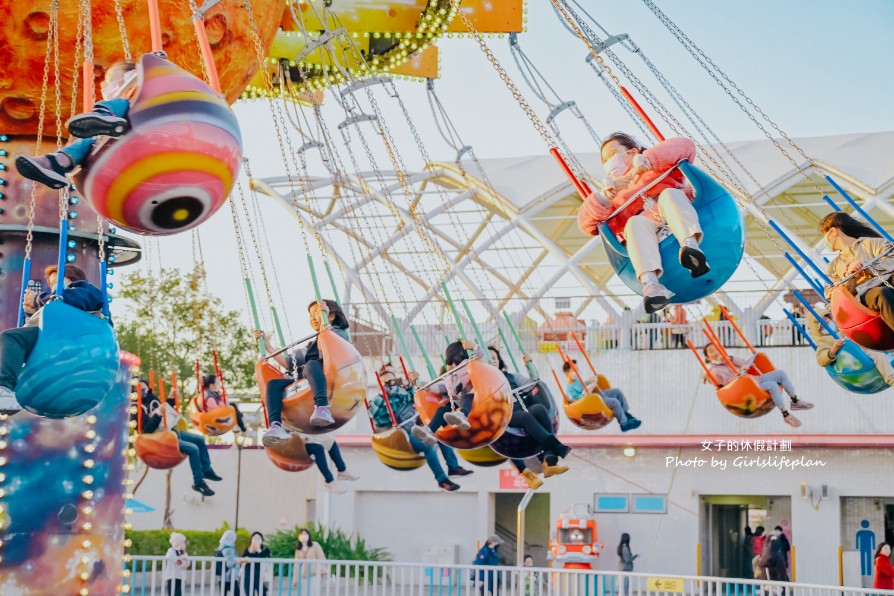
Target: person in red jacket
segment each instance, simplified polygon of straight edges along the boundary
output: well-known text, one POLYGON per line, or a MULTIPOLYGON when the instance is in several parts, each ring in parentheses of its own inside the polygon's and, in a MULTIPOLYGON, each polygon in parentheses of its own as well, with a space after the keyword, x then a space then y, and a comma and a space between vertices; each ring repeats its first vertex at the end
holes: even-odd
POLYGON ((583 202, 578 213, 578 225, 583 234, 598 235, 597 225, 607 220, 612 233, 623 232, 632 265, 639 281, 643 284, 644 305, 647 313, 660 312, 669 302, 673 294, 658 281, 663 271, 659 249, 659 233, 665 223, 682 247, 679 254, 680 263, 689 270, 693 278, 703 276, 710 270, 705 256, 698 246, 703 236, 698 215, 691 203, 693 195, 680 171, 673 172, 610 219, 611 215, 644 188, 657 179, 683 159, 693 162, 695 155, 695 144, 688 138, 670 138, 649 149, 643 147, 629 135, 619 132, 611 134, 601 145, 601 157, 607 176, 602 189, 591 193, 583 202))
POLYGON ((891 547, 887 542, 882 542, 875 552, 874 561, 875 568, 873 584, 873 588, 889 590, 894 590, 894 566, 891 561, 890 557, 891 553, 891 547))

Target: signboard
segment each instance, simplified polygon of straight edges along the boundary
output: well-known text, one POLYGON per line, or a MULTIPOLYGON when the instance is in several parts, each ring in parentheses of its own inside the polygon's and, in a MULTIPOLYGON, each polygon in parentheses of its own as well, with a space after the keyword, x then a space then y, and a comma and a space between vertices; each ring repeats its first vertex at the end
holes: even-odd
POLYGON ((511 469, 501 469, 499 477, 499 488, 502 490, 526 490, 529 488, 524 478, 513 468, 511 469))
POLYGON ((663 592, 684 593, 684 579, 680 578, 649 577, 647 580, 647 589, 651 592, 663 592))

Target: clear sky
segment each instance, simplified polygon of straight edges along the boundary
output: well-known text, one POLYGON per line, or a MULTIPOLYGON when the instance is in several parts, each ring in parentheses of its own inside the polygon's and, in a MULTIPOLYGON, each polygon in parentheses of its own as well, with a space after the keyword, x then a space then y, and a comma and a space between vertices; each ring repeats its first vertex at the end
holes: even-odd
MULTIPOLYGON (((894 89, 890 61, 894 54, 894 4, 888 0, 774 0, 722 1, 712 0, 656 0, 661 9, 786 132, 793 136, 822 136, 846 133, 894 130, 894 114, 890 107, 894 89)), ((529 155, 545 152, 544 146, 472 38, 441 40, 441 76, 435 87, 465 142, 474 146, 479 158, 529 155)), ((737 108, 639 0, 579 0, 610 33, 627 33, 724 141, 756 139, 762 134, 737 108)), ((578 38, 562 27, 548 0, 528 0, 527 31, 519 36, 523 49, 564 100, 575 99, 594 128, 602 135, 617 129, 636 130, 584 61, 587 51, 578 38)), ((311 299, 300 232, 283 207, 263 202, 262 211, 273 250, 278 254, 278 268, 297 332, 305 326, 304 306, 311 299)), ((230 211, 227 207, 201 227, 211 291, 224 297, 227 307, 245 310, 230 211)), ((255 177, 283 175, 283 162, 273 134, 272 117, 265 101, 236 105, 255 177)), ((436 133, 423 84, 401 80, 397 86, 433 158, 451 160, 454 155, 436 133)), ((157 240, 164 266, 192 267, 189 233, 157 240)), ((526 89, 508 50, 508 38, 486 40, 542 118, 548 110, 526 89)), ((422 164, 412 138, 403 128, 394 125, 395 136, 410 170, 422 164)), ((593 142, 570 120, 561 131, 574 151, 594 151, 593 142)), ((661 89, 639 58, 622 49, 616 49, 622 58, 651 89, 661 89)), ((344 115, 329 101, 323 112, 333 131, 344 115)), ((393 109, 384 112, 389 122, 399 122, 393 109)))

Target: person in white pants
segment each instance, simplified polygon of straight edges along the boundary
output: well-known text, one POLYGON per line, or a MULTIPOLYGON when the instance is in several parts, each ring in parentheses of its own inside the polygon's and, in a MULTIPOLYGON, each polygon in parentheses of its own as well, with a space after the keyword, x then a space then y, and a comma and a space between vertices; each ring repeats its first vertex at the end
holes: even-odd
POLYGON ((610 219, 611 214, 648 185, 654 182, 683 159, 693 162, 695 155, 695 144, 688 138, 668 139, 649 149, 643 147, 628 134, 614 133, 602 143, 601 158, 607 176, 602 189, 593 193, 584 200, 578 213, 578 225, 582 232, 591 235, 598 235, 598 225, 606 220, 614 233, 623 230, 630 259, 638 279, 643 285, 644 306, 647 313, 661 311, 674 295, 658 281, 663 271, 659 247, 658 233, 665 222, 680 244, 680 263, 689 270, 693 278, 705 275, 710 269, 705 256, 698 246, 703 236, 696 210, 691 205, 691 191, 681 173, 674 172, 658 182, 648 191, 646 202, 641 197, 610 219))

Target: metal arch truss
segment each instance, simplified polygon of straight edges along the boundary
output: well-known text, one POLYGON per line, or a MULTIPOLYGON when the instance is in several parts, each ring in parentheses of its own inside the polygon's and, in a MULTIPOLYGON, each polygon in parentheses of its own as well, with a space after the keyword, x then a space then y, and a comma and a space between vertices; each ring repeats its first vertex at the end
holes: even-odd
POLYGON ((546 317, 541 300, 548 296, 558 280, 569 274, 590 296, 586 302, 595 301, 611 314, 617 314, 616 305, 605 298, 604 285, 608 280, 599 283, 578 265, 578 261, 596 247, 597 239, 593 239, 573 254, 569 254, 535 225, 531 218, 573 193, 571 188, 549 193, 529 203, 530 207, 521 209, 469 174, 464 175, 454 164, 436 163, 419 172, 407 173, 405 180, 415 192, 413 208, 425 214, 415 219, 406 206, 400 205, 390 197, 400 195, 401 183, 395 171, 380 171, 387 187, 377 190, 368 184, 375 177, 369 173, 312 178, 304 183, 313 190, 310 204, 299 194, 295 201, 286 176, 251 181, 255 189, 284 203, 307 231, 319 230, 326 241, 323 247, 345 273, 345 296, 350 297, 355 288, 386 324, 390 321, 383 306, 392 297, 382 297, 374 282, 372 263, 379 259, 378 270, 390 269, 413 286, 403 292, 414 301, 393 310, 406 313, 401 323, 408 326, 433 300, 447 307, 439 285, 456 279, 478 302, 479 308, 494 318, 512 302, 514 318, 522 318, 533 310, 546 317), (459 235, 440 228, 449 210, 453 210, 452 220, 473 211, 481 216, 475 221, 468 221, 459 235), (535 254, 508 270, 509 260, 499 257, 495 265, 483 257, 521 248, 535 254), (443 249, 444 257, 424 254, 429 251, 419 235, 417 219, 431 223, 426 229, 443 249), (359 256, 343 248, 336 236, 361 248, 359 256), (430 272, 428 279, 418 271, 436 261, 438 271, 430 272), (358 216, 369 222, 370 229, 355 229, 358 216), (550 267, 548 276, 536 272, 548 259, 550 267), (377 224, 373 219, 380 219, 379 238, 374 238, 370 230, 377 224), (376 215, 370 216, 370 204, 376 206, 376 215), (483 275, 489 278, 482 288, 483 275), (355 212, 364 209, 362 217, 355 212))

